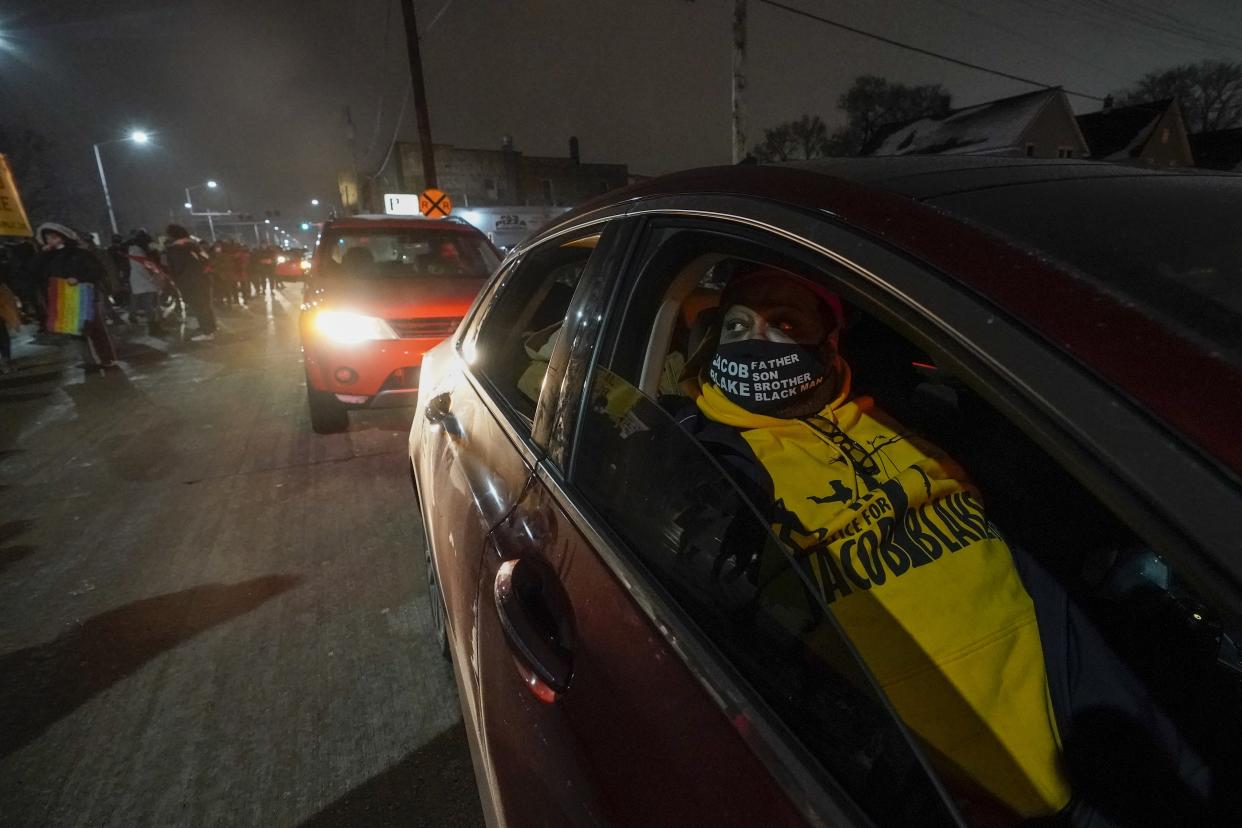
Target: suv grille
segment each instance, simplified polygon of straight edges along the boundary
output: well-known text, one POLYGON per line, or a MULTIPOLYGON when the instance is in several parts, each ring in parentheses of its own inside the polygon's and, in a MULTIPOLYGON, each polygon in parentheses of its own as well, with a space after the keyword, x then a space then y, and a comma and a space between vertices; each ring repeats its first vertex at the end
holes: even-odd
POLYGON ((387 320, 400 338, 436 338, 440 339, 450 336, 460 322, 462 318, 425 318, 419 319, 387 320))

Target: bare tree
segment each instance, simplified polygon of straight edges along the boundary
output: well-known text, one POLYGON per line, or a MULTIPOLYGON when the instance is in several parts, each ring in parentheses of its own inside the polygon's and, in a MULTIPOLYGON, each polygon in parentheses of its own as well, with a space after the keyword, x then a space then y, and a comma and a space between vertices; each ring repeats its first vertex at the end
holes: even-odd
POLYGON ((1114 94, 1117 104, 1122 106, 1172 98, 1177 99, 1190 132, 1205 132, 1242 125, 1242 63, 1219 60, 1205 60, 1200 62, 1183 64, 1147 73, 1134 84, 1114 94))
POLYGON ((857 155, 876 135, 879 129, 888 124, 905 122, 919 118, 946 114, 951 106, 951 95, 938 84, 911 86, 890 82, 881 77, 866 75, 857 77, 849 89, 838 98, 837 107, 847 115, 847 125, 832 136, 832 151, 834 155, 857 155))
POLYGON ((837 107, 847 115, 847 124, 830 135, 821 117, 806 115, 764 130, 764 141, 754 147, 752 153, 758 160, 766 162, 857 155, 875 136, 880 128, 886 124, 945 114, 951 106, 951 95, 938 84, 915 86, 892 83, 881 77, 864 75, 856 78, 850 88, 838 98, 837 107))
POLYGON ((804 115, 796 119, 764 130, 764 140, 753 148, 752 153, 758 160, 769 162, 775 161, 808 160, 827 156, 829 137, 827 126, 819 116, 804 115))

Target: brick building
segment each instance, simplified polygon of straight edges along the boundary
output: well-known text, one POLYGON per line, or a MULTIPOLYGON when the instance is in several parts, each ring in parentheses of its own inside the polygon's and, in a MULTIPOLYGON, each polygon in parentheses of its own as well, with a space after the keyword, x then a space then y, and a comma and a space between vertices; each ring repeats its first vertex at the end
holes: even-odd
MULTIPOLYGON (((569 138, 569 157, 550 157, 530 156, 514 148, 511 138, 506 136, 499 149, 491 150, 462 148, 446 144, 434 144, 434 151, 438 188, 449 194, 456 207, 507 205, 572 206, 630 182, 626 164, 582 163, 577 138, 569 138)), ((399 142, 394 153, 395 160, 378 180, 377 192, 396 192, 417 193, 425 189, 420 147, 417 143, 399 142)))

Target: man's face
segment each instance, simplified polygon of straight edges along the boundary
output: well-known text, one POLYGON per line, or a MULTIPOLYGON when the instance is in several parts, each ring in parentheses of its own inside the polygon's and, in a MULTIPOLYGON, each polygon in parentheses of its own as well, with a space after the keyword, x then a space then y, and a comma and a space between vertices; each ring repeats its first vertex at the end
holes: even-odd
POLYGON ((813 346, 819 346, 820 358, 827 371, 826 381, 805 397, 792 400, 770 415, 781 418, 795 418, 809 416, 823 409, 836 395, 840 377, 836 369, 839 327, 833 313, 815 293, 793 279, 757 279, 741 284, 733 294, 722 321, 720 344, 726 344, 754 340, 813 346))
POLYGON ((62 247, 65 242, 65 238, 60 234, 54 231, 46 230, 43 235, 44 245, 45 249, 54 249, 62 247))
POLYGON ((835 351, 836 329, 831 313, 811 290, 791 280, 779 280, 760 282, 756 280, 742 285, 733 297, 733 303, 727 310, 723 319, 720 340, 723 344, 752 339, 761 339, 776 342, 816 345, 831 339, 835 351))

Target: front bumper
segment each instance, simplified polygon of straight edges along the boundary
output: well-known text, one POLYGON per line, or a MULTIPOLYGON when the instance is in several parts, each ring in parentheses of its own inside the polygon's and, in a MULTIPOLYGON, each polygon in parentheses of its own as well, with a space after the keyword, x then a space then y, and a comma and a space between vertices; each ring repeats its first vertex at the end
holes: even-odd
POLYGON ((303 336, 303 346, 308 384, 316 390, 335 394, 340 401, 352 405, 380 407, 395 405, 410 405, 414 403, 423 354, 438 343, 441 339, 404 339, 371 341, 348 345, 333 344, 318 337, 303 336))

